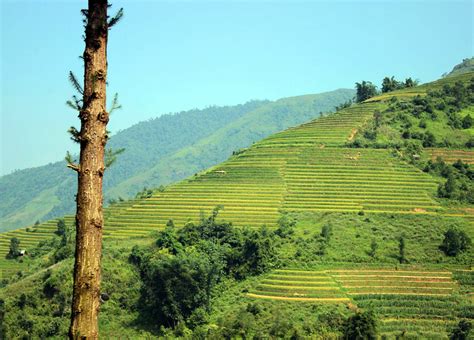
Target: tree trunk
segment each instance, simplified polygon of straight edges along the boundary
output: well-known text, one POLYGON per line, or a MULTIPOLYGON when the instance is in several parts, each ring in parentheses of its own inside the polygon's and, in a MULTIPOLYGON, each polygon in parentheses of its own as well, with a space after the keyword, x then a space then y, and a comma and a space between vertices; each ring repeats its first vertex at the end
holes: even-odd
POLYGON ((101 260, 103 219, 102 204, 102 182, 104 171, 104 152, 107 139, 106 127, 109 117, 106 108, 107 42, 108 33, 107 16, 108 0, 88 0, 88 11, 83 11, 86 17, 84 63, 85 68, 84 79, 83 105, 79 115, 81 122, 81 128, 79 136, 80 148, 80 162, 76 170, 78 174, 78 185, 76 219, 76 245, 71 323, 69 333, 70 339, 98 339, 98 316, 100 305, 101 260))

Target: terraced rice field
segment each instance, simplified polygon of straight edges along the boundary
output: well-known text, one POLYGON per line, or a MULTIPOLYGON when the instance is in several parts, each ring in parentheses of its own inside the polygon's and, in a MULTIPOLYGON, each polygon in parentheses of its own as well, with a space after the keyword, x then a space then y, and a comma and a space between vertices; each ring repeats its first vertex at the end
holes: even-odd
POLYGON ((436 161, 439 157, 447 163, 453 163, 459 160, 463 161, 465 163, 470 164, 474 164, 474 150, 456 150, 440 148, 430 148, 424 150, 428 155, 429 159, 436 161))
MULTIPOLYGON (((150 232, 164 227, 171 218, 178 227, 190 222, 198 222, 202 214, 209 214, 216 205, 225 206, 218 217, 237 226, 258 227, 262 225, 275 226, 281 213, 285 211, 342 212, 357 212, 361 211, 379 213, 428 214, 444 213, 442 207, 433 199, 438 183, 429 175, 399 160, 389 150, 377 149, 352 149, 344 147, 357 133, 359 128, 371 118, 376 110, 383 110, 385 104, 374 102, 354 106, 273 135, 261 141, 225 162, 200 174, 169 187, 163 192, 156 191, 151 198, 124 202, 105 209, 104 239, 121 239, 146 235, 150 232)), ((31 248, 40 241, 50 237, 56 228, 56 219, 40 225, 35 232, 27 232, 24 228, 0 235, 0 254, 7 254, 11 236, 19 238, 22 248, 31 248)), ((0 258, 0 269, 6 260, 0 258)), ((68 217, 68 223, 72 223, 72 217, 68 217)))
POLYGON ((461 305, 460 301, 467 298, 459 295, 459 283, 453 279, 452 271, 445 271, 402 269, 398 270, 382 269, 361 269, 355 270, 338 269, 332 270, 307 271, 303 270, 276 270, 262 279, 256 287, 246 295, 251 299, 264 299, 320 303, 349 303, 365 310, 373 310, 380 320, 379 329, 381 335, 392 336, 400 335, 402 332, 407 336, 430 338, 446 338, 446 331, 453 326, 462 317, 474 314, 474 305, 461 305))
MULTIPOLYGON (((0 234, 0 279, 9 277, 10 276, 25 268, 25 266, 22 262, 7 260, 5 257, 9 250, 10 242, 11 238, 16 238, 20 240, 20 249, 28 250, 37 246, 42 241, 50 239, 57 229, 57 223, 59 219, 53 219, 40 224, 36 227, 32 226, 11 231, 0 234)), ((108 208, 104 209, 104 215, 105 217, 116 214, 120 211, 131 205, 135 201, 128 201, 124 202, 118 203, 108 208)), ((74 225, 74 216, 70 215, 63 216, 66 224, 70 226, 74 225)))
POLYGON ((253 298, 294 301, 319 302, 331 302, 336 303, 349 302, 350 300, 344 292, 340 288, 338 284, 331 275, 323 271, 282 270, 276 270, 268 275, 257 285, 255 289, 246 295, 253 298))
POLYGON ((284 131, 273 135, 263 140, 255 145, 256 148, 293 147, 309 147, 316 146, 320 147, 333 146, 343 146, 345 142, 352 139, 359 128, 364 125, 367 121, 373 117, 374 111, 382 108, 381 104, 373 104, 369 104, 354 106, 338 112, 290 129, 284 131))

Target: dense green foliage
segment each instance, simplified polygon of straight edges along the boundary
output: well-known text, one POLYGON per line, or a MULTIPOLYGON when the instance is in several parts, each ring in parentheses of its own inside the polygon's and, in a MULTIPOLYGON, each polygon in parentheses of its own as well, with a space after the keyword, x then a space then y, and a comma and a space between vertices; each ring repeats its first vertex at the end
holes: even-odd
POLYGON ((10 245, 8 254, 5 256, 9 259, 14 259, 18 257, 20 253, 20 241, 16 238, 11 238, 10 241, 10 245))
POLYGON ((375 85, 369 81, 362 81, 361 83, 357 82, 356 85, 356 102, 359 103, 364 101, 370 98, 375 96, 377 94, 377 90, 375 85))
POLYGON ((466 251, 470 247, 471 243, 471 239, 469 237, 464 231, 451 228, 445 232, 443 241, 440 248, 446 255, 451 256, 455 256, 462 252, 466 251))
POLYGON ((349 340, 374 340, 377 338, 376 321, 375 316, 370 312, 361 313, 359 312, 349 318, 346 323, 344 329, 344 339, 349 340))
MULTIPOLYGON (((399 240, 396 235, 405 234, 405 256, 411 263, 448 262, 454 260, 437 249, 450 225, 463 225, 461 220, 426 216, 387 216, 376 214, 284 214, 276 229, 245 230, 217 220, 218 209, 212 214, 194 225, 178 228, 170 221, 166 229, 142 240, 132 239, 125 243, 109 243, 104 250, 104 262, 101 316, 101 331, 104 337, 120 335, 129 337, 160 336, 171 338, 229 338, 247 336, 286 338, 325 336, 329 338, 344 335, 349 339, 358 334, 373 335, 375 321, 382 316, 365 313, 376 302, 365 303, 363 297, 355 300, 364 312, 355 314, 343 304, 319 305, 321 304, 252 300, 245 297, 245 293, 255 288, 257 278, 272 278, 264 273, 270 268, 286 265, 312 268, 319 265, 339 268, 336 262, 346 267, 386 263, 392 269, 398 265, 399 240), (376 263, 368 251, 374 240, 382 246, 377 249, 376 263)), ((71 284, 72 254, 58 263, 55 259, 63 236, 55 236, 54 244, 45 244, 33 258, 25 259, 31 262, 33 272, 35 263, 55 266, 32 275, 23 274, 24 278, 18 277, 0 291, 0 297, 4 302, 3 312, 7 315, 2 324, 8 337, 28 335, 33 337, 65 335, 67 331, 71 284)), ((387 304, 396 312, 405 301, 388 296, 387 304)), ((473 282, 471 273, 459 272, 460 284, 467 285, 473 282)), ((423 306, 424 299, 410 296, 410 306, 423 306)), ((456 261, 469 261, 473 253, 467 253, 463 260, 458 254, 456 261)))
POLYGON ((66 232, 66 224, 64 219, 59 219, 57 223, 57 227, 56 234, 60 236, 64 235, 66 232))
POLYGON ((370 121, 358 135, 350 144, 357 147, 390 147, 403 148, 412 143, 420 147, 469 147, 469 142, 473 135, 471 111, 470 107, 474 106, 474 79, 467 83, 458 81, 452 84, 447 83, 439 89, 429 91, 426 96, 417 95, 409 100, 392 97, 383 111, 379 111, 374 114, 374 119, 370 121))
POLYGON ((472 328, 472 323, 469 321, 465 320, 461 320, 458 324, 452 331, 450 335, 450 340, 465 340, 470 339, 470 335, 472 328))
POLYGON ((393 77, 385 77, 382 82, 381 92, 384 93, 402 89, 407 88, 413 87, 418 85, 418 81, 412 79, 411 77, 406 79, 404 82, 398 81, 392 76, 393 77))
POLYGON ((460 160, 451 165, 446 163, 441 159, 438 158, 436 161, 427 161, 423 168, 424 171, 447 179, 444 183, 440 183, 437 193, 439 198, 447 198, 474 204, 474 170, 471 165, 464 163, 460 160))
POLYGON ((211 297, 217 285, 227 277, 235 278, 241 280, 250 275, 259 275, 275 265, 274 235, 266 230, 254 231, 237 229, 228 223, 216 223, 219 208, 216 208, 208 218, 202 218, 201 222, 196 226, 190 224, 177 231, 171 221, 165 230, 159 233, 155 247, 134 247, 130 256, 130 261, 138 267, 143 283, 141 292, 140 309, 143 319, 158 328, 163 325, 175 327, 181 322, 187 321, 187 326, 193 328, 200 323, 204 322, 206 316, 211 310, 211 297))
MULTIPOLYGON (((419 82, 411 78, 407 78, 404 82, 396 80, 393 76, 391 77, 386 77, 382 80, 381 93, 385 93, 393 91, 417 86, 419 82)), ((364 81, 360 82, 356 82, 355 86, 356 92, 355 102, 360 103, 379 94, 376 86, 372 82, 368 81, 364 81)))

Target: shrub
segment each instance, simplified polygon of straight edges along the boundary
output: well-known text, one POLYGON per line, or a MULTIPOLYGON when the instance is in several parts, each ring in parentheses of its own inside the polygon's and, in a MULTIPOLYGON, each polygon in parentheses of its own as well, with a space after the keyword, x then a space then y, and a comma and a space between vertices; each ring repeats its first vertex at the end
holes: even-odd
POLYGON ((440 244, 440 249, 448 256, 456 256, 460 253, 468 249, 471 244, 471 240, 465 232, 461 230, 453 229, 455 228, 451 228, 445 232, 443 241, 441 245, 440 244))
POLYGON ((161 324, 174 327, 189 317, 200 308, 209 309, 210 303, 211 291, 219 279, 220 268, 223 264, 214 262, 211 258, 204 256, 190 256, 185 254, 171 257, 163 255, 156 257, 146 257, 141 265, 141 272, 144 283, 142 292, 141 305, 145 316, 161 324))
POLYGON ((282 238, 286 238, 294 234, 294 228, 296 224, 296 220, 292 218, 285 214, 278 220, 278 227, 275 231, 275 234, 282 238))
POLYGON ((474 148, 474 137, 472 137, 466 142, 465 146, 468 148, 474 148))
POLYGON ((57 230, 54 232, 58 235, 61 236, 65 234, 66 232, 66 227, 65 220, 63 219, 59 219, 57 223, 57 230))
POLYGON ((370 252, 369 250, 368 255, 372 257, 373 258, 375 257, 377 249, 378 249, 378 245, 375 239, 373 239, 370 246, 370 252))
POLYGON ((468 129, 472 127, 474 123, 474 121, 470 114, 467 114, 462 120, 462 128, 464 129, 468 129))
POLYGON ((399 238, 399 260, 400 264, 406 263, 407 262, 405 252, 406 244, 404 235, 399 238))
POLYGON ((14 237, 10 239, 10 245, 8 255, 7 253, 6 258, 10 259, 14 259, 18 257, 20 253, 20 247, 19 249, 20 244, 20 240, 18 240, 18 239, 14 237))
POLYGON ((465 340, 469 339, 470 334, 472 327, 472 323, 469 321, 465 320, 461 320, 452 331, 449 338, 451 340, 465 340))
POLYGON ((358 312, 347 320, 344 326, 344 339, 351 340, 372 340, 377 338, 377 326, 375 317, 372 312, 358 312))
POLYGON ((330 225, 324 225, 322 228, 320 236, 323 237, 326 242, 329 242, 330 238, 332 234, 332 226, 330 225))
POLYGON ((436 140, 434 135, 430 132, 426 132, 423 137, 423 147, 431 147, 436 145, 436 140))

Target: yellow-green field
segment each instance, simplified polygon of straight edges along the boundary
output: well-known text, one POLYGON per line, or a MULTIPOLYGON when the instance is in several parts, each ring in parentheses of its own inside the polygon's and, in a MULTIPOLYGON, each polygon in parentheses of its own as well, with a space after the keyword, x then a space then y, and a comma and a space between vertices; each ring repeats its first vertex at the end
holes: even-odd
POLYGON ((437 148, 428 148, 424 150, 428 155, 431 160, 435 161, 439 158, 448 163, 453 163, 457 161, 457 160, 461 160, 462 162, 470 164, 474 164, 474 150, 456 150, 437 148))
MULTIPOLYGON (((380 335, 391 336, 399 335, 403 331, 405 335, 420 336, 428 338, 446 338, 448 328, 453 326, 462 317, 474 311, 473 303, 466 303, 467 298, 460 292, 460 285, 453 277, 453 272, 446 270, 437 270, 415 269, 407 267, 396 269, 385 268, 316 270, 312 271, 284 269, 274 271, 264 276, 254 288, 246 294, 249 299, 260 299, 292 301, 296 303, 343 303, 352 309, 373 310, 380 319, 379 325, 380 335)), ((467 271, 468 275, 473 275, 473 271, 467 271)))

